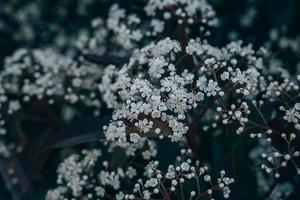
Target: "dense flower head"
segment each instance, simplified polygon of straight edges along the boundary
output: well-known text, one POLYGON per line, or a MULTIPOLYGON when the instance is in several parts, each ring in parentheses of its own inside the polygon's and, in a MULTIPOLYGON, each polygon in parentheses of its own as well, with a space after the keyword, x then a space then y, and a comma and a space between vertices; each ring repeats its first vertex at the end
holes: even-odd
MULTIPOLYGON (((128 135, 131 139, 135 134, 135 142, 141 137, 147 136, 148 132, 157 128, 162 129, 160 133, 160 137, 168 136, 173 141, 177 141, 182 140, 183 136, 189 130, 184 121, 189 110, 196 108, 204 100, 211 97, 220 98, 226 98, 226 88, 233 89, 235 94, 240 95, 245 99, 255 98, 259 90, 264 90, 265 79, 262 60, 252 49, 251 45, 242 48, 242 42, 232 43, 221 49, 191 39, 184 51, 178 41, 167 38, 160 41, 155 44, 151 44, 134 53, 129 63, 124 65, 120 71, 116 72, 114 77, 111 71, 116 66, 108 66, 108 69, 104 71, 104 75, 101 83, 98 88, 102 91, 108 106, 116 108, 112 117, 113 121, 109 125, 104 127, 106 137, 112 141, 116 141, 124 146, 128 141, 128 135), (191 56, 199 66, 196 70, 196 74, 190 73, 188 69, 181 70, 178 66, 180 62, 185 56, 191 56), (151 124, 147 129, 135 130, 134 125, 146 120, 151 122, 155 121, 154 125, 151 124), (117 99, 122 101, 122 105, 117 105, 117 99), (132 73, 138 68, 139 73, 132 73), (186 52, 181 58, 180 53, 186 52), (139 136, 134 132, 140 132, 139 136), (235 87, 229 88, 231 85, 235 87), (127 123, 132 124, 128 126, 127 123)), ((241 126, 237 133, 241 132, 248 118, 242 118, 243 113, 246 115, 250 114, 247 102, 243 102, 239 108, 235 111, 229 111, 229 115, 223 114, 223 123, 227 124, 230 119, 237 120, 240 122, 241 126), (234 112, 234 117, 230 116, 234 112)), ((235 105, 230 106, 235 110, 235 105)), ((195 63, 185 63, 192 65, 195 63)))
POLYGON ((177 188, 194 181, 198 183, 209 183, 206 189, 202 188, 198 184, 189 194, 191 198, 204 196, 212 198, 216 193, 221 192, 224 198, 228 198, 231 192, 230 185, 234 183, 234 179, 226 176, 226 172, 222 169, 219 173, 219 177, 215 180, 209 175, 207 166, 201 167, 198 161, 193 162, 190 157, 191 150, 181 149, 179 155, 177 156, 176 163, 169 165, 166 171, 160 169, 160 161, 156 160, 149 161, 143 170, 143 178, 137 178, 137 168, 130 166, 125 170, 122 168, 117 168, 114 172, 109 169, 108 161, 101 159, 101 150, 84 150, 79 154, 74 154, 65 159, 60 165, 57 171, 58 175, 57 183, 59 186, 52 190, 48 191, 46 199, 57 200, 69 198, 94 198, 98 199, 105 198, 112 198, 114 194, 114 199, 135 199, 140 198, 145 199, 149 199, 153 196, 165 195, 164 192, 173 193, 177 188), (129 190, 120 187, 126 183, 126 179, 131 179, 129 190), (102 164, 100 166, 104 169, 99 170, 95 165, 101 160, 102 164))
MULTIPOLYGON (((185 117, 186 112, 196 106, 198 102, 202 101, 204 97, 203 93, 199 91, 189 91, 188 86, 194 82, 194 75, 185 70, 180 75, 176 70, 174 61, 175 57, 181 50, 180 44, 176 41, 167 38, 158 42, 157 44, 151 44, 140 50, 140 53, 136 52, 128 65, 124 65, 121 71, 126 73, 114 79, 118 81, 109 87, 113 88, 109 91, 104 85, 100 84, 98 88, 106 88, 104 91, 116 92, 110 96, 114 98, 107 101, 109 104, 119 97, 123 103, 120 108, 117 108, 112 116, 113 120, 107 127, 104 127, 106 137, 110 140, 115 140, 122 145, 127 144, 127 134, 132 138, 136 135, 135 139, 130 139, 136 142, 139 138, 136 134, 130 131, 140 132, 140 137, 150 132, 157 134, 154 129, 163 129, 160 135, 164 134, 167 135, 166 131, 172 131, 168 136, 174 141, 181 140, 188 129, 182 121, 185 117), (129 72, 135 68, 139 68, 143 72, 130 77, 129 72), (132 124, 133 127, 127 127, 123 121, 125 120, 132 124), (113 86, 119 86, 118 90, 113 86), (128 81, 123 81, 125 77, 128 81)), ((104 80, 110 82, 107 78, 113 78, 108 70, 104 80)))

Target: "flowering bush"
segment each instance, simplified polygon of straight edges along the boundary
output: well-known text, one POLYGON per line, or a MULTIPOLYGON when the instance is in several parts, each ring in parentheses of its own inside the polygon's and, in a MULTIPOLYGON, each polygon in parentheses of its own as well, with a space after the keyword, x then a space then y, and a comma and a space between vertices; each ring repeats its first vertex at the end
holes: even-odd
MULTIPOLYGON (((21 28, 13 34, 13 39, 19 44, 12 54, 4 58, 0 79, 0 170, 5 187, 0 192, 4 199, 45 199, 49 200, 84 199, 160 199, 164 200, 179 199, 295 199, 299 197, 300 153, 299 140, 300 122, 300 76, 284 64, 299 66, 299 37, 289 38, 283 31, 275 29, 270 30, 269 38, 258 46, 251 43, 242 32, 251 29, 260 9, 256 1, 246 2, 253 6, 244 12, 238 20, 240 32, 235 30, 228 31, 228 39, 218 43, 218 34, 226 29, 226 14, 222 18, 211 4, 205 0, 164 0, 134 1, 129 5, 123 2, 114 3, 90 0, 84 3, 79 0, 75 6, 75 14, 66 6, 54 5, 61 9, 59 19, 47 23, 41 11, 44 6, 36 3, 4 3, 3 10, 4 15, 12 18, 21 28), (40 33, 35 27, 44 23, 54 24, 47 43, 35 45, 40 33), (66 27, 58 21, 67 19, 70 13, 82 20, 91 21, 90 25, 78 23, 79 31, 66 27), (104 13, 93 15, 92 8, 97 5, 103 6, 104 13), (277 55, 278 51, 289 52, 289 56, 277 55), (31 48, 21 43, 30 43, 31 48)), ((8 27, 7 21, 3 18, 3 27, 8 27)))

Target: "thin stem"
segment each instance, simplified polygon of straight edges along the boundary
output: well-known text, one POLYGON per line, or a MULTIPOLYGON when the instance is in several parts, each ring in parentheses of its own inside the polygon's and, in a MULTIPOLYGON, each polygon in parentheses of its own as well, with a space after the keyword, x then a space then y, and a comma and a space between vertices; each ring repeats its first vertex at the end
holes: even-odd
POLYGON ((199 195, 201 194, 200 186, 198 178, 199 177, 195 177, 197 186, 197 190, 199 195))
POLYGON ((164 197, 164 199, 170 200, 169 194, 168 193, 163 183, 161 181, 160 187, 161 185, 163 195, 164 197))
POLYGON ((181 200, 185 200, 185 197, 184 196, 182 183, 180 181, 180 188, 181 200))
POLYGON ((262 119, 265 125, 268 127, 268 124, 263 114, 259 108, 255 105, 254 106, 255 108, 262 119))

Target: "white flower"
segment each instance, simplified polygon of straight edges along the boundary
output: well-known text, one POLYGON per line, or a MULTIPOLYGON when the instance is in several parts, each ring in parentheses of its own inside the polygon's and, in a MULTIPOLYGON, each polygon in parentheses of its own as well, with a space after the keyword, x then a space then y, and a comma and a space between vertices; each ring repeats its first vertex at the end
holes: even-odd
POLYGON ((181 165, 181 169, 184 171, 188 171, 190 169, 190 165, 186 162, 183 162, 181 165))
POLYGON ((137 143, 139 141, 140 137, 137 133, 131 133, 130 136, 130 141, 134 143, 137 143))

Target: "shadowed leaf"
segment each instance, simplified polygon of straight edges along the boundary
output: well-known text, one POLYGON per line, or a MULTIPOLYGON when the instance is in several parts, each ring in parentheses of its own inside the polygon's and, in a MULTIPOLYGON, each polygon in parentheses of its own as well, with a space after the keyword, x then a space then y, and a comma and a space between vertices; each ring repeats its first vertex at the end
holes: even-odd
POLYGON ((13 200, 21 200, 23 195, 27 192, 30 187, 30 183, 28 177, 15 154, 11 154, 8 158, 0 157, 0 173, 2 177, 6 184, 7 189, 10 191, 11 196, 13 200), (8 173, 8 169, 12 169, 14 172, 14 177, 18 180, 17 184, 13 184, 12 181, 12 176, 8 173))
POLYGON ((103 125, 107 122, 107 120, 94 117, 86 117, 72 123, 56 133, 50 134, 45 149, 45 151, 55 148, 64 148, 73 146, 89 142, 93 142, 98 140, 101 138, 102 126, 103 125))
POLYGON ((127 61, 127 59, 118 57, 106 56, 105 57, 91 54, 84 54, 82 55, 85 60, 92 63, 104 65, 108 65, 113 64, 117 65, 126 63, 127 61))

